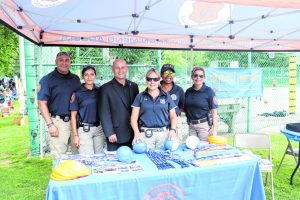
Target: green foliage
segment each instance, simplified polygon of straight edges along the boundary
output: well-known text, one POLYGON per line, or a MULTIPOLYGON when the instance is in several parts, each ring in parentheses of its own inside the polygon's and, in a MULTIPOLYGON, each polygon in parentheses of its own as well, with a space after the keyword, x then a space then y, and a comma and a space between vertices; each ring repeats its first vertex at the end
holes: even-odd
POLYGON ((156 65, 157 51, 157 50, 132 49, 113 48, 109 48, 109 52, 108 55, 105 55, 105 52, 102 51, 106 48, 88 48, 82 47, 78 48, 72 47, 61 47, 61 51, 66 51, 71 53, 72 58, 76 59, 72 61, 75 62, 77 58, 78 63, 82 63, 105 64, 109 64, 116 58, 121 58, 125 59, 128 64, 133 65, 131 64, 140 65, 138 64, 145 65, 156 65))
POLYGON ((18 38, 16 34, 7 28, 0 24, 0 36, 1 34, 0 43, 0 77, 4 75, 10 77, 19 73, 19 66, 18 62, 19 62, 18 42, 18 38))
POLYGON ((110 55, 113 55, 117 57, 117 58, 121 58, 125 59, 128 64, 137 64, 154 65, 156 64, 157 50, 153 50, 135 49, 128 49, 112 48, 114 49, 110 49, 110 55))

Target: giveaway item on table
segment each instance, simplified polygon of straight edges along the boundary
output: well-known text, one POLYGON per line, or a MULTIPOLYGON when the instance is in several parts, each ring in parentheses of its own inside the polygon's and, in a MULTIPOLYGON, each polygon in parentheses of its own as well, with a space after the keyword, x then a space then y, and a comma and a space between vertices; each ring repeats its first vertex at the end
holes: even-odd
POLYGON ((211 144, 222 145, 227 144, 227 139, 226 137, 218 136, 209 136, 208 138, 208 142, 211 144))
POLYGON ((232 147, 225 145, 211 145, 206 148, 201 150, 197 150, 196 155, 193 164, 194 164, 201 167, 206 166, 228 163, 237 162, 245 160, 250 160, 252 156, 250 156, 244 152, 238 150, 232 147))
POLYGON ((118 173, 123 173, 132 172, 143 171, 143 167, 137 161, 133 161, 133 162, 129 164, 125 163, 117 162, 110 163, 106 163, 98 165, 92 166, 92 174, 94 175, 118 173))
POLYGON ((131 149, 127 146, 122 146, 118 148, 117 151, 117 156, 119 161, 122 162, 129 163, 133 161, 133 153, 131 149))
POLYGON ((204 145, 200 146, 201 147, 193 151, 188 152, 190 153, 194 153, 194 156, 196 153, 196 156, 204 155, 209 154, 220 152, 228 150, 232 150, 235 149, 235 148, 228 145, 219 145, 212 144, 208 144, 204 145))
POLYGON ((133 151, 138 154, 141 154, 146 152, 147 150, 147 143, 143 141, 140 141, 140 140, 136 142, 133 146, 133 151))
POLYGON ((163 170, 175 168, 173 164, 170 163, 170 161, 178 164, 182 168, 184 168, 194 166, 191 162, 182 158, 178 154, 172 153, 169 151, 157 151, 151 150, 146 153, 149 158, 156 166, 158 170, 163 170))
POLYGON ((51 174, 51 179, 58 181, 62 181, 75 179, 81 177, 88 176, 90 173, 90 169, 83 164, 78 161, 74 160, 64 160, 66 161, 62 161, 59 165, 56 166, 54 170, 51 174))
POLYGON ((164 148, 167 150, 173 151, 177 150, 179 146, 179 142, 176 140, 166 139, 164 143, 164 148))
POLYGON ((188 136, 186 140, 186 145, 188 148, 193 150, 200 147, 200 141, 198 137, 196 136, 188 136))

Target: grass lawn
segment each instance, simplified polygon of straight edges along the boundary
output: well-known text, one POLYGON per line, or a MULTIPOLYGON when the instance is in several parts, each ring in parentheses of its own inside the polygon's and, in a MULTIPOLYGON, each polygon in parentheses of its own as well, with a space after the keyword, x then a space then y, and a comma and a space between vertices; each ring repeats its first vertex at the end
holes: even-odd
MULTIPOLYGON (((29 133, 27 125, 21 127, 12 123, 12 121, 17 115, 16 113, 12 113, 9 117, 0 118, 0 195, 0 199, 10 200, 29 199, 27 200, 43 199, 45 198, 45 194, 51 171, 52 163, 50 158, 28 158, 29 146, 29 133)), ((274 166, 273 170, 274 174, 275 198, 279 200, 289 200, 300 199, 300 169, 294 177, 294 185, 289 185, 289 180, 292 172, 295 166, 295 162, 291 156, 286 156, 286 157, 280 170, 276 175, 276 170, 287 144, 285 137, 279 133, 272 133, 271 135, 273 159, 274 166)), ((271 199, 271 192, 268 190, 269 184, 266 188, 266 193, 267 199, 271 199)), ((295 147, 299 144, 293 143, 293 146, 295 147)), ((259 154, 263 152, 255 152, 259 154)), ((232 138, 230 142, 232 145, 232 138)))

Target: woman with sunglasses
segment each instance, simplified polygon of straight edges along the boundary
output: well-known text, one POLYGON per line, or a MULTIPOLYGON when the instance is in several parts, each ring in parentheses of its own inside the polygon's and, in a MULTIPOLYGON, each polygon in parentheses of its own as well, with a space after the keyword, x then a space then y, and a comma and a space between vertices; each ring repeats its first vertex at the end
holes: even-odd
POLYGON ((73 143, 78 149, 79 153, 86 155, 91 155, 103 152, 104 143, 105 139, 101 124, 98 118, 97 109, 98 89, 95 85, 94 82, 96 78, 96 70, 92 65, 88 65, 82 69, 82 75, 85 83, 83 83, 81 87, 77 92, 73 93, 72 97, 70 101, 71 119, 71 123, 73 143))
POLYGON ((134 131, 134 135, 133 144, 134 144, 138 141, 145 141, 148 148, 154 148, 158 147, 163 146, 166 139, 175 140, 176 138, 176 130, 177 116, 175 110, 176 106, 171 97, 168 93, 164 92, 160 87, 160 73, 155 69, 150 69, 146 74, 146 79, 147 87, 145 91, 138 94, 134 101, 132 105, 131 124, 134 131))
POLYGON ((191 73, 191 78, 193 82, 193 86, 187 89, 185 93, 185 103, 184 107, 189 127, 189 135, 193 135, 199 137, 201 141, 208 141, 208 136, 212 135, 216 135, 217 125, 217 111, 218 105, 216 96, 214 91, 210 87, 206 86, 205 82, 205 72, 204 68, 200 67, 194 67, 191 73), (212 120, 212 124, 208 123, 212 120))

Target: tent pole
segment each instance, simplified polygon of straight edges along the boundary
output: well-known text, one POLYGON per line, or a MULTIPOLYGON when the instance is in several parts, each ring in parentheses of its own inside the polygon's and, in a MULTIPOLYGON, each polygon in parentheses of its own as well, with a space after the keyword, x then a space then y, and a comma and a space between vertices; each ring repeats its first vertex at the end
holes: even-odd
MULTIPOLYGON (((39 126, 40 142, 39 141, 40 145, 40 158, 43 158, 44 157, 43 146, 43 125, 42 118, 40 115, 39 126)), ((39 69, 39 81, 42 77, 43 72, 42 59, 42 46, 40 46, 39 49, 39 62, 40 60, 39 69)))
MULTIPOLYGON (((19 51, 20 73, 20 77, 22 88, 22 94, 23 96, 25 89, 26 91, 26 79, 25 68, 25 64, 24 47, 24 38, 21 36, 19 36, 19 51)), ((19 90, 20 92, 20 88, 18 88, 19 90)))
MULTIPOLYGON (((188 74, 191 75, 190 73, 193 68, 193 63, 194 65, 193 60, 193 48, 191 48, 190 51, 190 68, 188 69, 190 69, 188 74)), ((191 79, 189 77, 189 83, 191 83, 191 79)))
MULTIPOLYGON (((248 97, 247 100, 247 132, 248 134, 251 130, 251 126, 250 128, 251 122, 250 110, 251 108, 251 97, 248 97)), ((248 68, 251 68, 252 66, 252 52, 250 52, 252 51, 248 52, 248 68)))

